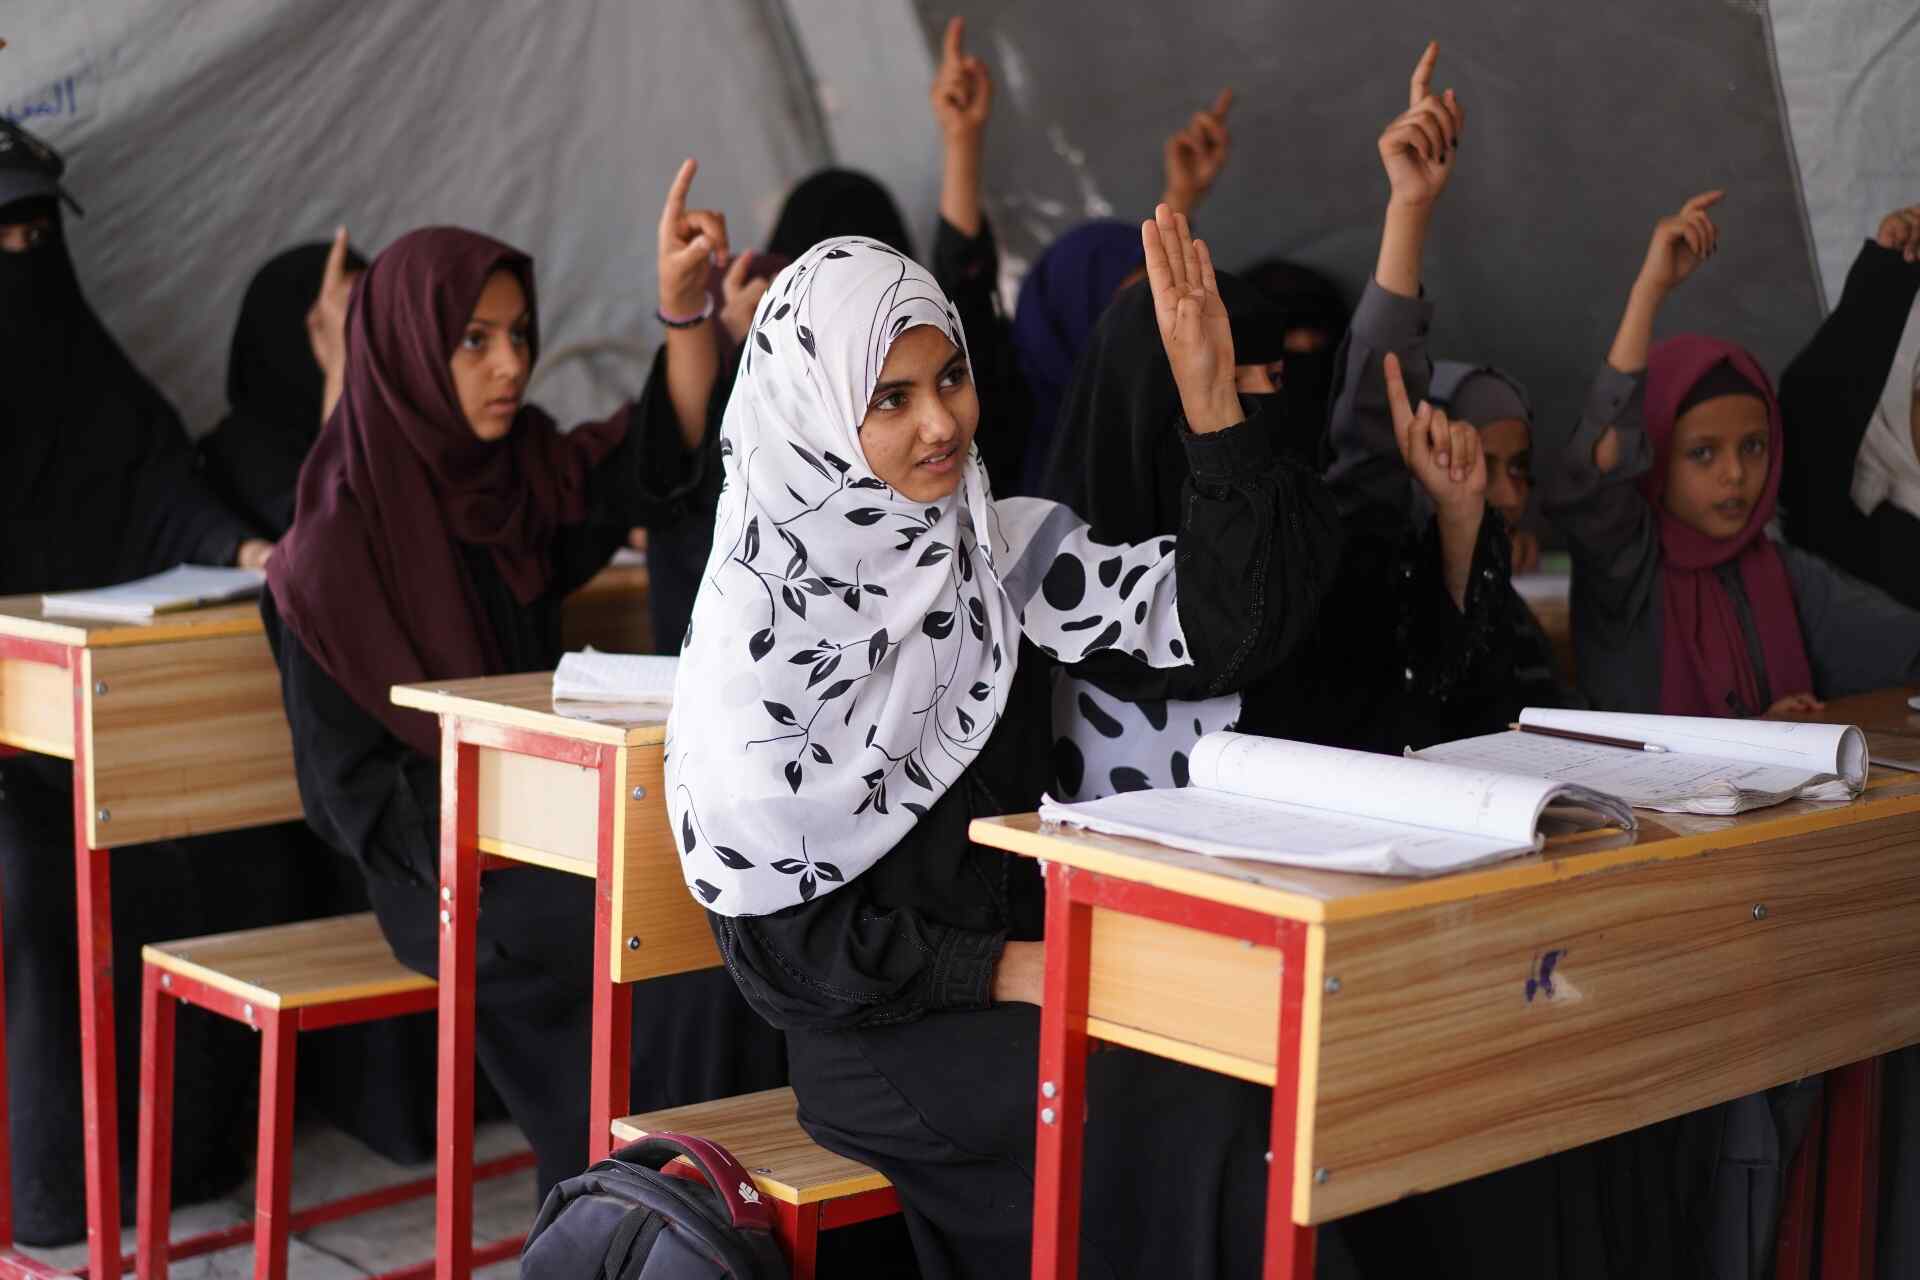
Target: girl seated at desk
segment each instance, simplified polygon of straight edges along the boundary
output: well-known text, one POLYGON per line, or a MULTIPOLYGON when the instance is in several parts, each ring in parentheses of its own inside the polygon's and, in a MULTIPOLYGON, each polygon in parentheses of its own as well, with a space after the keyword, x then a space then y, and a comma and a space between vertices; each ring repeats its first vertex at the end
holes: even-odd
MULTIPOLYGON (((1309 621, 1326 571, 1317 534, 1333 515, 1318 479, 1277 461, 1272 438, 1235 395, 1231 333, 1206 252, 1165 207, 1144 232, 1164 346, 1180 390, 1178 433, 1191 467, 1180 537, 1101 546, 1068 508, 1034 499, 995 499, 972 444, 980 415, 959 316, 928 272, 872 239, 820 243, 779 276, 761 304, 720 443, 728 482, 669 722, 666 787, 689 888, 708 909, 729 972, 765 1019, 787 1031, 801 1122, 822 1145, 880 1169, 899 1190, 923 1276, 1005 1277, 1029 1270, 1043 885, 1033 862, 969 844, 971 818, 1034 808, 1047 775, 1047 685, 1059 662, 1204 696, 1244 685, 1309 621)), ((1117 1048, 1090 1063, 1085 1248, 1092 1274, 1245 1275, 1258 1268, 1270 1094, 1261 1088, 1117 1048)))
MULTIPOLYGON (((263 608, 280 663, 301 793, 310 824, 362 867, 382 927, 403 964, 431 974, 438 962, 439 734, 433 717, 393 707, 388 692, 397 683, 552 668, 560 656, 560 602, 604 565, 635 524, 667 520, 698 481, 698 431, 717 361, 710 321, 669 335, 665 377, 653 379, 637 404, 566 434, 521 395, 540 343, 532 264, 528 256, 473 231, 434 227, 403 236, 377 257, 352 292, 340 399, 301 475, 296 521, 274 560, 263 608)), ((489 874, 483 889, 478 955, 477 1058, 536 1151, 540 1194, 586 1163, 593 886, 582 879, 522 868, 489 874)), ((781 1039, 750 1013, 725 975, 711 971, 643 983, 634 994, 633 1104, 643 1110, 771 1087, 784 1081, 781 1039)), ((663 299, 728 252, 720 215, 684 209, 692 161, 677 176, 662 223, 660 276, 663 299)))
MULTIPOLYGON (((0 596, 30 595, 111 585, 188 562, 258 565, 270 549, 210 494, 193 470, 191 446, 173 406, 132 363, 95 313, 78 281, 60 203, 79 209, 61 184, 61 159, 30 133, 0 117, 0 359, 0 596)), ((26 1244, 61 1245, 85 1238, 73 772, 69 762, 29 753, 0 760, 0 902, 5 904, 6 1035, 15 1235, 26 1244)), ((281 840, 251 830, 145 845, 114 855, 114 970, 122 1205, 133 1207, 141 996, 140 947, 146 943, 275 923, 293 917, 299 869, 281 840)), ((175 1120, 174 1193, 183 1203, 210 1199, 242 1181, 252 1149, 252 1117, 230 1101, 248 1090, 258 1051, 244 1029, 200 1019, 182 1019, 177 1050, 182 1077, 202 1086, 181 1092, 175 1120)))

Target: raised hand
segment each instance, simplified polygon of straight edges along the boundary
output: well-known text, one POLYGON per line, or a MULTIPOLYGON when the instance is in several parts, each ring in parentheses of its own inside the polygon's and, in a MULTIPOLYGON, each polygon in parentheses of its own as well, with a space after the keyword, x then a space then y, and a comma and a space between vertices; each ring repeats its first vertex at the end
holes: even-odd
POLYGON ((990 117, 993 83, 984 61, 964 50, 965 19, 957 16, 950 19, 945 32, 941 62, 936 72, 930 94, 933 116, 948 142, 977 139, 990 117))
POLYGON ((1213 264, 1206 243, 1192 239, 1186 218, 1163 203, 1156 208, 1155 219, 1142 223, 1142 241, 1157 323, 1190 429, 1197 433, 1210 433, 1236 424, 1244 419, 1234 382, 1234 350, 1227 312, 1219 294, 1213 264))
POLYGON ((736 257, 723 278, 720 314, 721 325, 731 347, 739 347, 744 343, 750 330, 757 305, 771 283, 771 278, 763 276, 749 280, 748 275, 754 254, 743 253, 736 257))
POLYGON ((235 562, 238 567, 262 570, 266 568, 275 550, 275 544, 266 540, 257 538, 250 538, 242 541, 237 548, 235 562))
POLYGON ((1883 248, 1900 252, 1907 263, 1920 262, 1920 204, 1891 212, 1881 221, 1876 237, 1877 243, 1883 248))
POLYGON ((1233 89, 1226 88, 1221 90, 1210 108, 1194 113, 1186 126, 1169 137, 1164 146, 1165 193, 1163 199, 1176 213, 1189 214, 1206 197, 1225 166, 1229 155, 1230 139, 1226 118, 1234 99, 1233 89))
POLYGON ((725 217, 717 211, 687 208, 687 197, 698 166, 692 156, 684 161, 672 183, 660 218, 658 238, 659 305, 662 313, 675 318, 696 315, 705 308, 709 262, 725 268, 730 257, 725 217))
POLYGON ((1692 197, 1674 214, 1661 219, 1656 225, 1639 278, 1640 283, 1664 295, 1689 278, 1717 249, 1718 231, 1708 211, 1725 197, 1724 190, 1711 190, 1692 197))
POLYGON ((1378 140, 1378 151, 1390 182, 1393 204, 1428 207, 1438 200, 1453 173, 1455 153, 1464 127, 1464 112, 1451 88, 1438 95, 1432 92, 1431 83, 1439 52, 1437 40, 1428 44, 1409 81, 1409 108, 1388 125, 1378 140))
POLYGON ((1398 358, 1391 351, 1384 356, 1385 379, 1397 442, 1407 467, 1443 515, 1483 509, 1487 477, 1478 431, 1469 423, 1453 421, 1426 400, 1415 407, 1410 403, 1398 358))
POLYGON ((324 375, 344 368, 345 352, 345 322, 354 276, 347 268, 349 241, 347 229, 343 226, 337 229, 324 265, 320 288, 306 316, 306 326, 313 355, 324 375))

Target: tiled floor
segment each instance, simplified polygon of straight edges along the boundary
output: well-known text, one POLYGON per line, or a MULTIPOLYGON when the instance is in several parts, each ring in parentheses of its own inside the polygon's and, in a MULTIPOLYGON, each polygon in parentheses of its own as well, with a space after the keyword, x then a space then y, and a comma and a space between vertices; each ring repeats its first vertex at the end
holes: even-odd
MULTIPOLYGON (((352 1280, 429 1259, 434 1244, 434 1209, 430 1196, 294 1235, 289 1247, 289 1275, 297 1280, 352 1280)), ((292 1199, 295 1208, 393 1183, 431 1176, 432 1165, 400 1167, 390 1163, 338 1131, 319 1125, 303 1126, 296 1142, 292 1199)), ((489 1241, 526 1231, 535 1216, 534 1175, 530 1169, 475 1185, 475 1240, 489 1241)), ((252 1187, 250 1183, 223 1200, 175 1209, 172 1235, 183 1237, 252 1220, 252 1187)), ((173 1264, 170 1275, 193 1280, 226 1280, 252 1276, 252 1250, 250 1245, 173 1264)), ((476 1133, 476 1159, 485 1160, 525 1148, 520 1131, 505 1122, 481 1127, 476 1133)), ((56 1266, 85 1265, 85 1245, 23 1250, 56 1266)), ((507 1280, 518 1275, 517 1261, 509 1260, 474 1273, 485 1280, 507 1280)), ((135 1243, 131 1228, 123 1234, 123 1250, 131 1254, 135 1243)))

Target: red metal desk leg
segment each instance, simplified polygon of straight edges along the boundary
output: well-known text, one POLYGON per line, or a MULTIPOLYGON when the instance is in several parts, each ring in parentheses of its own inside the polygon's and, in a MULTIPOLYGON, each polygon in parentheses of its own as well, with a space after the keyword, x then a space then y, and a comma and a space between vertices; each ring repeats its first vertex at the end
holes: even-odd
POLYGON ((599 751, 599 813, 595 902, 594 969, 588 1160, 594 1163, 607 1157, 611 1150, 613 1121, 626 1115, 630 1098, 633 994, 630 986, 618 983, 612 967, 618 921, 614 920, 613 887, 615 860, 620 851, 614 847, 615 815, 625 781, 617 772, 618 749, 608 746, 599 751))
POLYGON ((1875 1057, 1829 1073, 1826 1080, 1827 1100, 1825 1192, 1820 1235, 1821 1277, 1871 1277, 1875 1268, 1881 1123, 1881 1059, 1875 1057))
POLYGON ((1817 1191, 1824 1147, 1824 1119, 1825 1097, 1815 1108, 1800 1148, 1789 1166, 1784 1204, 1776 1236, 1774 1280, 1811 1280, 1816 1241, 1817 1191))
POLYGON ((1296 921, 1278 921, 1276 942, 1282 957, 1281 996, 1269 1149, 1270 1164, 1263 1275, 1269 1280, 1311 1280, 1314 1271, 1315 1227, 1297 1225, 1292 1221, 1299 1089, 1301 1022, 1304 988, 1306 926, 1296 921))
POLYGON ((1086 1032, 1092 907, 1074 897, 1076 871, 1057 864, 1048 867, 1045 969, 1040 1028, 1035 1167, 1034 1246, 1032 1270, 1033 1280, 1076 1280, 1078 1272, 1087 1042, 1086 1032))
POLYGON ((257 1138, 254 1273, 256 1280, 284 1280, 287 1276, 291 1210, 291 1192, 298 1015, 284 1015, 279 1011, 258 1011, 262 1042, 258 1134, 257 1138))
POLYGON ((120 1197, 117 1113, 117 1065, 114 1006, 114 965, 110 879, 110 852, 89 847, 86 786, 85 663, 74 663, 74 749, 73 770, 84 1153, 90 1277, 107 1280, 120 1274, 120 1197))
MULTIPOLYGON (((6 1049, 5 986, 3 938, 0 938, 0 1255, 11 1253, 13 1244, 10 1117, 6 1049)), ((14 754, 10 748, 1 754, 14 754)))
POLYGON ((449 717, 443 729, 442 767, 440 960, 438 990, 438 1161, 437 1165, 435 1275, 441 1280, 465 1280, 472 1270, 472 1214, 475 970, 480 873, 477 840, 477 750, 461 736, 459 723, 449 717))

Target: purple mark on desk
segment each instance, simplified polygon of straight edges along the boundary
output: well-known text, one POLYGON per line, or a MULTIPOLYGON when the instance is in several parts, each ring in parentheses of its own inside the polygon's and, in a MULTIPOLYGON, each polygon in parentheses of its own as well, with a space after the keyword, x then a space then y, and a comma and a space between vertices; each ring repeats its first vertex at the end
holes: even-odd
POLYGON ((1538 993, 1551 1000, 1556 994, 1553 978, 1554 971, 1561 958, 1566 954, 1566 949, 1552 949, 1535 958, 1525 985, 1525 1000, 1530 1005, 1538 993))

